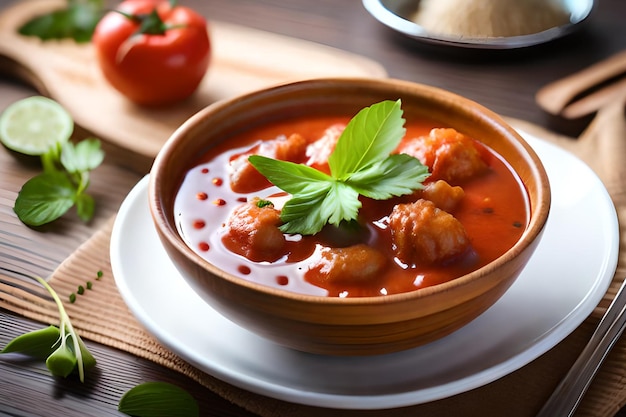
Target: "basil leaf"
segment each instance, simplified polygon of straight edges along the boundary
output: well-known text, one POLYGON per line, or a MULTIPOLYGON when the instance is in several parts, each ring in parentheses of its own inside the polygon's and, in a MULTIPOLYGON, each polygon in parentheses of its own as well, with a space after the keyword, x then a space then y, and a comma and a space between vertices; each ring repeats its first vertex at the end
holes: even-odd
POLYGON ((79 43, 90 41, 97 25, 100 20, 104 15, 105 11, 102 0, 70 0, 69 12, 72 30, 72 38, 79 43))
POLYGON ((318 193, 304 194, 300 193, 293 196, 284 206, 281 212, 281 220, 285 223, 279 227, 285 233, 311 235, 317 233, 328 223, 339 226, 342 221, 356 219, 361 203, 358 198, 358 192, 349 186, 340 182, 332 182, 328 188, 320 189, 318 193))
POLYGON ((423 188, 422 182, 430 175, 427 167, 422 164, 418 159, 406 154, 395 154, 378 163, 351 175, 347 183, 361 194, 367 197, 379 200, 383 200, 388 199, 394 196, 399 196, 409 194, 415 190, 423 188))
POLYGON ((65 173, 57 171, 52 171, 40 174, 32 178, 25 183, 19 193, 14 205, 14 211, 22 222, 31 226, 38 226, 59 218, 64 214, 73 206, 76 196, 75 188, 71 181, 65 173))
POLYGON ((328 193, 328 189, 320 189, 319 191, 306 194, 296 194, 284 205, 281 211, 281 219, 284 223, 279 229, 285 233, 297 234, 299 233, 307 235, 314 234, 320 231, 328 221, 329 215, 322 212, 322 204, 328 193))
POLYGON ((396 101, 384 101, 363 109, 349 122, 338 140, 334 151, 329 158, 329 164, 333 178, 343 179, 347 176, 386 158, 399 144, 405 134, 403 114, 400 100, 396 101))
POLYGON ((26 36, 36 36, 43 40, 59 39, 67 36, 66 32, 67 20, 67 11, 65 10, 52 12, 48 14, 35 17, 26 23, 18 29, 19 33, 26 36))
POLYGON ((55 326, 49 326, 49 327, 33 331, 20 335, 13 339, 4 347, 0 353, 19 353, 37 358, 44 359, 48 357, 55 349, 55 344, 59 341, 60 333, 59 329, 55 326))
POLYGON ((26 36, 35 36, 45 41, 55 39, 71 38, 80 43, 86 42, 90 41, 96 26, 103 15, 104 11, 101 1, 70 1, 68 7, 64 9, 54 11, 50 13, 35 17, 21 26, 18 30, 19 33, 26 36))
POLYGON ((358 198, 359 194, 355 189, 346 184, 337 181, 330 189, 322 203, 320 210, 324 219, 328 219, 325 221, 338 227, 343 220, 351 220, 357 218, 358 212, 362 205, 358 198))
POLYGON ((247 159, 255 168, 273 184, 289 194, 307 194, 322 188, 327 188, 329 183, 333 181, 333 178, 324 173, 309 166, 286 161, 278 160, 258 155, 252 155, 247 159))
POLYGON ((60 159, 63 166, 68 172, 73 173, 88 171, 92 170, 99 166, 104 161, 104 153, 100 147, 100 141, 96 139, 86 139, 79 142, 75 145, 70 142, 65 143, 63 146, 60 159))
POLYGON ((132 388, 123 395, 118 406, 119 411, 135 417, 164 417, 168 416, 185 417, 194 417, 199 416, 199 408, 195 399, 186 391, 174 385, 164 382, 146 382, 132 388))

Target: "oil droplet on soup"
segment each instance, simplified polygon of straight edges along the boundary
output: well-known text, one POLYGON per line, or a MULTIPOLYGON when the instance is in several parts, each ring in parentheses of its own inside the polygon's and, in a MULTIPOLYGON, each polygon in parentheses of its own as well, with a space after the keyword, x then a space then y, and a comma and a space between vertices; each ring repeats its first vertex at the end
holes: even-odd
MULTIPOLYGON (((365 199, 359 215, 363 228, 356 233, 340 233, 328 227, 316 236, 285 236, 285 255, 271 261, 253 261, 228 249, 223 240, 228 233, 228 219, 236 208, 257 198, 270 200, 278 210, 286 200, 283 192, 270 184, 265 188, 249 192, 235 192, 231 189, 229 162, 236 156, 244 153, 261 142, 298 133, 310 143, 324 136, 327 127, 348 123, 349 117, 318 117, 282 121, 249 131, 230 138, 209 151, 190 167, 176 197, 175 210, 179 232, 192 250, 226 272, 257 283, 298 293, 342 297, 381 296, 405 292, 449 281, 487 264, 512 247, 522 234, 529 220, 528 197, 519 179, 501 157, 483 145, 478 145, 489 170, 484 174, 461 184, 464 196, 452 214, 463 225, 471 245, 471 249, 452 259, 428 265, 407 265, 394 256, 393 245, 389 224, 389 214, 395 205, 408 202, 408 196, 379 202, 365 199), (369 259, 369 247, 386 255, 384 270, 368 280, 360 279, 362 265, 356 265, 350 273, 332 279, 313 270, 323 268, 323 260, 328 247, 347 248, 361 245, 363 259, 369 259)), ((407 120, 407 138, 427 136, 431 129, 441 127, 427 120, 407 120)))

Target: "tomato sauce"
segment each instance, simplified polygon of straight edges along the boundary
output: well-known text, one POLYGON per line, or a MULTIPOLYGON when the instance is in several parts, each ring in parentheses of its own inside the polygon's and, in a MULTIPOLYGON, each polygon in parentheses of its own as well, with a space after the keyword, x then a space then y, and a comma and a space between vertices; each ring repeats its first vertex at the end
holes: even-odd
MULTIPOLYGON (((405 196, 383 201, 374 201, 362 197, 363 206, 359 213, 360 229, 346 231, 338 230, 331 225, 315 236, 286 236, 285 256, 275 260, 251 260, 239 254, 237 248, 229 247, 227 221, 233 210, 242 204, 255 198, 270 199, 279 208, 287 198, 282 191, 273 186, 252 192, 242 193, 233 192, 230 186, 228 163, 236 155, 244 153, 259 142, 298 133, 309 142, 319 139, 329 126, 350 121, 347 117, 317 117, 279 122, 245 132, 218 145, 202 156, 188 172, 176 196, 175 211, 179 231, 189 246, 201 256, 227 272, 261 284, 305 294, 345 297, 376 296, 406 292, 452 280, 489 263, 512 247, 526 228, 529 217, 528 197, 519 179, 504 160, 492 150, 476 142, 488 171, 459 185, 464 189, 464 197, 451 214, 463 225, 471 243, 471 249, 445 262, 424 266, 406 265, 394 257, 390 232, 385 219, 396 204, 411 201, 415 196, 405 196), (324 245, 343 247, 362 242, 386 255, 388 260, 384 271, 372 280, 329 280, 311 267, 324 245)), ((428 135, 431 129, 441 127, 427 120, 408 120, 406 138, 428 135)))

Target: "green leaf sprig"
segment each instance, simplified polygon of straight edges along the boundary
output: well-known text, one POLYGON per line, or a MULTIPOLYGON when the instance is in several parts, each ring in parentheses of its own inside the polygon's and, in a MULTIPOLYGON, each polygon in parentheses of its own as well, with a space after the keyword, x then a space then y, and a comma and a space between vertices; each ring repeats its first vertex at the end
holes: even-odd
POLYGON ((94 169, 101 164, 104 158, 104 153, 101 149, 99 140, 91 138, 78 142, 75 146, 71 141, 53 147, 46 153, 41 156, 43 172, 27 181, 22 187, 14 204, 14 211, 22 222, 30 226, 39 226, 55 220, 65 214, 72 206, 76 205, 78 215, 84 221, 89 221, 93 216, 95 209, 95 200, 85 192, 89 185, 90 171, 94 169))
POLYGON ((0 352, 5 353, 16 352, 46 360, 46 366, 54 376, 66 377, 77 368, 80 381, 84 383, 85 371, 96 365, 96 360, 89 351, 80 337, 73 327, 69 317, 59 297, 55 291, 42 277, 33 277, 46 289, 56 303, 59 312, 60 322, 58 327, 52 326, 20 335, 9 342, 0 352))
POLYGON ((104 5, 102 0, 68 0, 65 8, 57 10, 35 17, 24 24, 18 29, 19 33, 26 36, 33 36, 45 41, 55 39, 60 39, 69 38, 74 40, 79 43, 84 43, 90 41, 97 24, 104 14, 104 5))
POLYGON ((395 101, 384 101, 363 109, 350 121, 341 135, 329 160, 330 175, 306 165, 255 155, 249 157, 250 163, 273 184, 292 196, 284 206, 281 212, 282 224, 280 228, 284 233, 309 235, 317 233, 327 224, 338 226, 344 221, 356 220, 361 206, 359 195, 378 200, 409 194, 423 187, 422 183, 429 175, 427 167, 414 157, 404 154, 391 154, 397 147, 405 134, 403 113, 400 100, 395 101))

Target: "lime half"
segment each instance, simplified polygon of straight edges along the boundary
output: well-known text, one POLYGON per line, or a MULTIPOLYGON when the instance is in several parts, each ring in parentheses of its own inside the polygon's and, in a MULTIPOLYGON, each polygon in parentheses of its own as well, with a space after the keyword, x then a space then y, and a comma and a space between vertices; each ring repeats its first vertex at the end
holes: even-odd
POLYGON ((0 116, 0 141, 8 148, 27 155, 41 155, 45 153, 56 143, 66 143, 71 136, 74 126, 73 120, 69 113, 57 102, 42 96, 33 96, 18 101, 10 105, 0 116))

